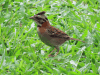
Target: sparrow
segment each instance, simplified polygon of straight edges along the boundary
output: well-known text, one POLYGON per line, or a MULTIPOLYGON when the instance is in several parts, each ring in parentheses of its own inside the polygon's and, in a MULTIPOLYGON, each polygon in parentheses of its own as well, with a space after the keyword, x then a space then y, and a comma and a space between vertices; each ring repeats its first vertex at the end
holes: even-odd
MULTIPOLYGON (((43 11, 29 18, 32 19, 36 22, 37 26, 37 30, 39 37, 43 43, 44 43, 49 46, 54 47, 57 49, 57 54, 56 52, 55 57, 59 52, 59 46, 63 44, 65 41, 70 40, 74 40, 81 41, 81 40, 73 38, 72 38, 62 31, 50 25, 50 24, 47 18, 44 14, 47 12, 43 11)), ((51 54, 55 49, 47 56, 53 56, 51 54)), ((83 40, 82 42, 84 42, 83 40)))

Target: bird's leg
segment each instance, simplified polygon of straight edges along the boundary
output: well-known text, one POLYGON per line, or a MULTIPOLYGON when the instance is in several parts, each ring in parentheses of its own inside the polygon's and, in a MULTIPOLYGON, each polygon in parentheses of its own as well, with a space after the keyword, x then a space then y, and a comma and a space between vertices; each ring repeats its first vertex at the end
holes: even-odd
POLYGON ((56 48, 55 48, 50 54, 55 51, 56 48))
POLYGON ((51 57, 50 56, 54 57, 57 56, 58 52, 59 54, 59 47, 57 47, 47 56, 51 57), (55 56, 50 54, 55 51, 56 48, 57 50, 57 54, 56 52, 55 56))
POLYGON ((55 51, 56 47, 55 49, 47 56, 51 56, 51 53, 55 51))
POLYGON ((59 47, 55 48, 57 49, 57 53, 55 55, 56 57, 59 52, 59 47))

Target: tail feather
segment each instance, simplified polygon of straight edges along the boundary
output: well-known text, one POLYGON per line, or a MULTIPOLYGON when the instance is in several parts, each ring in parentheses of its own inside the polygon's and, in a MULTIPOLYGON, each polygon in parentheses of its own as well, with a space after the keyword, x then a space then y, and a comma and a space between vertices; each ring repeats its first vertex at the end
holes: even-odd
POLYGON ((86 43, 83 41, 78 39, 72 38, 69 39, 71 40, 75 40, 80 41, 86 43))

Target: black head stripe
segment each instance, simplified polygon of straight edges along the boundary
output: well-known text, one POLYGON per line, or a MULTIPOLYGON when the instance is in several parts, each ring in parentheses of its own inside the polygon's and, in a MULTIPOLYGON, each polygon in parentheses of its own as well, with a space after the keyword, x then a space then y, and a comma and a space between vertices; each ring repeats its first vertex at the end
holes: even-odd
POLYGON ((40 17, 36 17, 37 20, 43 20, 45 23, 46 21, 44 18, 40 17))
POLYGON ((46 16, 45 18, 47 20, 48 20, 46 16))
POLYGON ((47 12, 43 11, 37 14, 35 15, 42 15, 46 13, 47 12))

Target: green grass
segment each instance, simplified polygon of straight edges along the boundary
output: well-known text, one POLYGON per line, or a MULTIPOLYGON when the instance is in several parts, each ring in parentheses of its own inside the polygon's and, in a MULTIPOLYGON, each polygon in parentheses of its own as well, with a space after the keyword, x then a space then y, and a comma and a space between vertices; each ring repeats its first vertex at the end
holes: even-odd
POLYGON ((1 0, 0 3, 0 75, 86 75, 99 75, 100 73, 100 1, 98 0, 47 0, 28 0, 30 1, 20 0, 13 1, 11 0, 1 0), (82 40, 84 40, 86 43, 74 41, 66 41, 61 47, 60 45, 60 50, 59 54, 55 57, 48 57, 49 53, 54 49, 50 47, 41 42, 41 41, 38 36, 37 31, 37 27, 36 23, 28 18, 40 12, 42 11, 46 11, 46 15, 50 21, 51 25, 62 30, 66 33, 71 37, 76 38, 82 40))

